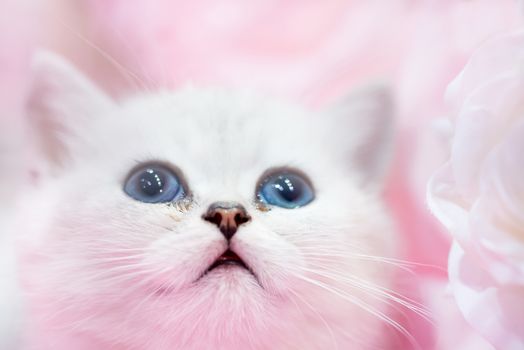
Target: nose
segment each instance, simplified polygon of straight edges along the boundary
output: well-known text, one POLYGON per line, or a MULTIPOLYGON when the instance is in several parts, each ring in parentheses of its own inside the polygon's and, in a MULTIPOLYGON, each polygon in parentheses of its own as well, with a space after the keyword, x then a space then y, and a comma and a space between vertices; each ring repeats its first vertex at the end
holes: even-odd
POLYGON ((243 206, 235 202, 218 202, 211 204, 207 211, 202 218, 206 221, 210 222, 216 225, 227 240, 230 240, 237 231, 239 226, 246 223, 251 220, 251 218, 243 206))

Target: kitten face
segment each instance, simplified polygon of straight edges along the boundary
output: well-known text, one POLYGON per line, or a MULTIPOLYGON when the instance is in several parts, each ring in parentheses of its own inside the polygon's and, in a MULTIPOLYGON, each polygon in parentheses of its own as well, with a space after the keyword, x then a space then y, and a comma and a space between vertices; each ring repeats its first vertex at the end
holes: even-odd
POLYGON ((58 338, 70 337, 95 339, 102 346, 130 349, 201 349, 213 343, 216 349, 273 348, 317 349, 335 342, 344 348, 362 349, 372 345, 383 324, 378 318, 388 313, 385 304, 369 288, 390 286, 392 273, 372 257, 394 256, 394 234, 375 187, 379 186, 380 164, 371 161, 382 157, 382 139, 368 143, 376 133, 376 114, 384 114, 383 95, 374 93, 352 99, 349 108, 329 113, 315 113, 293 106, 243 93, 193 89, 136 96, 119 103, 111 101, 70 68, 49 59, 37 69, 36 89, 31 102, 31 114, 41 126, 38 133, 46 161, 37 167, 40 177, 31 193, 31 201, 25 213, 31 219, 21 228, 23 234, 21 259, 26 289, 31 292, 32 321, 58 338), (125 185, 144 169, 163 169, 178 182, 183 194, 165 203, 150 203, 132 197, 125 185), (295 175, 312 189, 310 202, 292 209, 265 203, 259 191, 274 174, 295 175), (242 209, 244 220, 236 225, 234 235, 226 236, 219 226, 229 212, 221 211, 217 223, 208 214, 216 215, 216 203, 228 203, 242 209), (234 260, 211 269, 225 254, 234 260), (356 123, 358 113, 369 116, 365 124, 356 123))

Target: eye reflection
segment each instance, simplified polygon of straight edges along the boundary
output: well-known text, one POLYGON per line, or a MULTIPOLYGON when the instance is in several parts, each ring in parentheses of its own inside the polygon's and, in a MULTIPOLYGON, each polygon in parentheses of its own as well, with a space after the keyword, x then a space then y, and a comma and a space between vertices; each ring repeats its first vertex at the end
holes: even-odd
POLYGON ((139 185, 142 192, 150 196, 153 196, 159 193, 163 193, 164 191, 163 186, 164 188, 164 179, 159 173, 152 169, 146 169, 144 173, 139 177, 139 185))
POLYGON ((178 177, 174 172, 162 165, 150 164, 134 171, 127 180, 124 186, 124 192, 134 199, 146 203, 162 203, 176 201, 181 199, 186 195, 178 177))
POLYGON ((256 196, 259 201, 264 204, 277 206, 288 209, 295 209, 309 204, 314 198, 314 193, 312 188, 306 178, 299 173, 284 169, 279 172, 273 173, 261 181, 258 187, 256 196))

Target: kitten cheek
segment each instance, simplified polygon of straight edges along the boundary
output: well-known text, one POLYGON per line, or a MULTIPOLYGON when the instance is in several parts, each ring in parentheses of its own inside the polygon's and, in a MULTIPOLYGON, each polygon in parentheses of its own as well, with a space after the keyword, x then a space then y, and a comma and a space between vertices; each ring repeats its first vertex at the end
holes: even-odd
POLYGON ((292 297, 290 291, 295 284, 300 280, 301 269, 306 266, 298 248, 290 244, 276 233, 254 224, 253 226, 238 233, 236 239, 231 241, 231 247, 246 263, 253 271, 262 287, 271 294, 281 297, 292 297))
POLYGON ((191 285, 201 277, 217 257, 221 255, 227 248, 227 243, 222 239, 220 235, 211 233, 204 230, 197 234, 186 235, 182 237, 176 234, 165 237, 154 242, 150 246, 144 259, 144 264, 148 266, 152 266, 155 271, 151 273, 153 284, 157 286, 169 285, 171 290, 175 290, 185 288, 191 285))

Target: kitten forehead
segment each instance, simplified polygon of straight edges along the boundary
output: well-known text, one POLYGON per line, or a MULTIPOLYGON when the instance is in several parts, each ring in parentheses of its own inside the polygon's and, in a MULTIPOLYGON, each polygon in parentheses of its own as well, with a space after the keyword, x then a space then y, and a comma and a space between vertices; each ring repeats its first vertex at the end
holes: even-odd
POLYGON ((308 132, 308 113, 297 106, 283 103, 267 98, 263 98, 247 93, 226 91, 217 89, 200 89, 188 88, 177 93, 167 92, 161 94, 132 99, 123 105, 123 116, 133 123, 138 124, 149 130, 154 129, 159 132, 161 127, 166 127, 173 132, 172 136, 180 141, 194 136, 211 137, 203 140, 220 148, 230 145, 239 146, 239 141, 263 139, 264 135, 277 137, 308 132), (189 130, 193 133, 183 133, 189 130))
POLYGON ((133 98, 123 102, 121 107, 106 117, 98 119, 92 134, 99 135, 101 144, 111 145, 112 152, 120 152, 121 156, 139 159, 160 159, 172 162, 181 167, 199 167, 202 172, 209 173, 246 171, 253 167, 286 165, 311 159, 313 149, 312 145, 315 134, 314 124, 318 124, 313 116, 299 107, 268 99, 259 98, 247 93, 236 93, 213 89, 200 90, 188 88, 177 93, 166 92, 155 95, 133 98))

